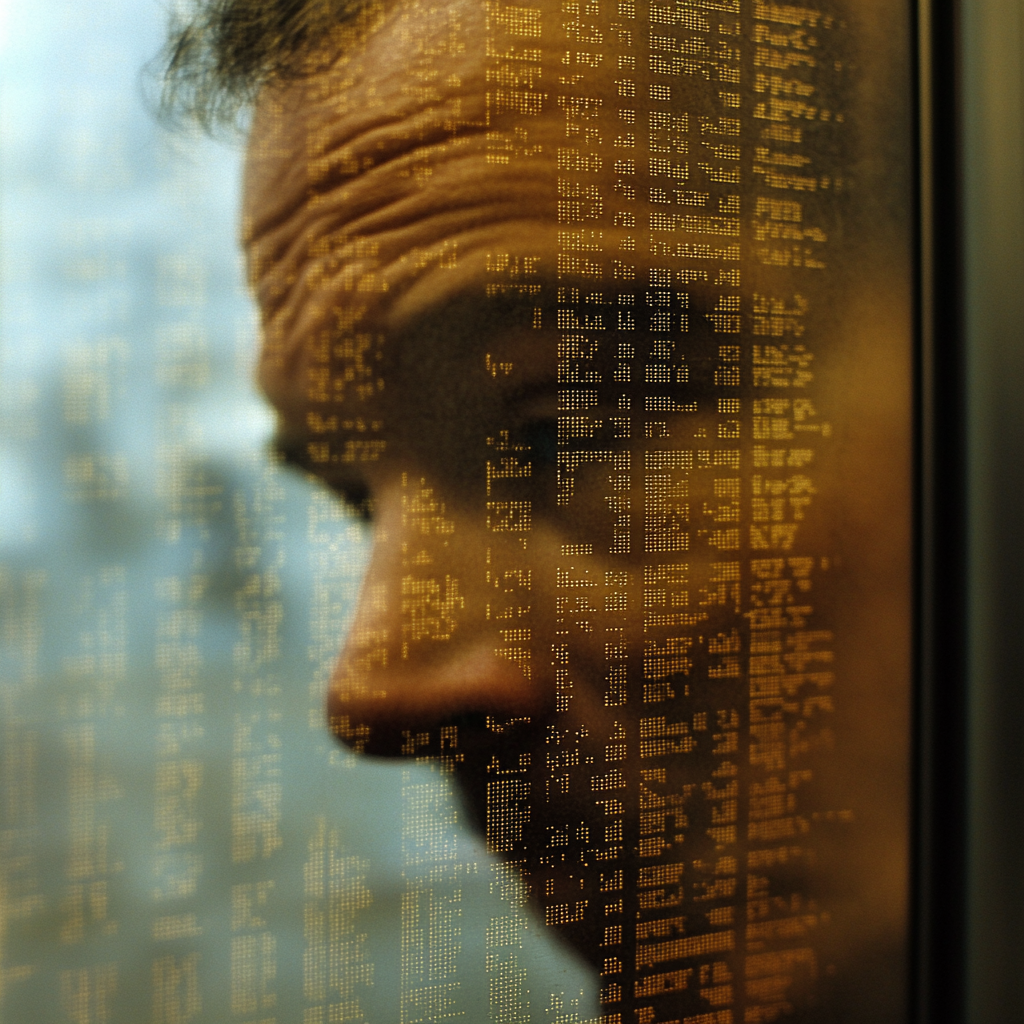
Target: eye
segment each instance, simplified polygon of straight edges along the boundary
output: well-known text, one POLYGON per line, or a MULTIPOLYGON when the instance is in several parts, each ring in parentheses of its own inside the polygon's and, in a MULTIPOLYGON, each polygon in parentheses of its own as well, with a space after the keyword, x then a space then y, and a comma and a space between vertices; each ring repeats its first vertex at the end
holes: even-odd
POLYGON ((374 512, 373 501, 369 488, 363 481, 343 480, 332 483, 332 488, 344 501, 352 513, 365 522, 372 521, 374 512))
POLYGON ((357 479, 333 479, 310 464, 308 457, 308 447, 305 442, 291 438, 284 434, 277 434, 270 443, 271 452, 286 465, 311 475, 327 483, 334 492, 339 495, 354 515, 366 522, 372 521, 374 511, 371 493, 365 482, 357 479))
POLYGON ((272 437, 268 445, 268 451, 271 457, 275 458, 285 465, 300 469, 306 469, 305 460, 305 445, 301 440, 285 433, 279 432, 272 437))
POLYGON ((528 422, 523 429, 523 439, 529 447, 533 459, 538 469, 542 466, 554 466, 557 460, 558 444, 558 431, 557 422, 554 417, 544 417, 528 422))

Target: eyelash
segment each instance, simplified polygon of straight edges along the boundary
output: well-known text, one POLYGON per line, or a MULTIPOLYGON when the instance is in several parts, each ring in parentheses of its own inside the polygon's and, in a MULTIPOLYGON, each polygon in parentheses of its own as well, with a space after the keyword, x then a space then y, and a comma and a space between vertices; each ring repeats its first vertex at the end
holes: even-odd
MULTIPOLYGON (((328 480, 329 487, 339 496, 354 515, 364 522, 371 522, 374 515, 373 501, 369 489, 364 483, 351 481, 337 482, 328 480)), ((317 475, 306 458, 305 446, 279 437, 272 442, 271 450, 286 465, 312 475, 317 475)))

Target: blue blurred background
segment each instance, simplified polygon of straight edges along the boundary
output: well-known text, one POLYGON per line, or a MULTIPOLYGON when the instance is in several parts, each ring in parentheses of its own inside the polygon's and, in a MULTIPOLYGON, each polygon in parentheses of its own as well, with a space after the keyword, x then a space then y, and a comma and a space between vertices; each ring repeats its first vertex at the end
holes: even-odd
POLYGON ((276 465, 266 450, 273 419, 249 382, 258 333, 235 239, 241 146, 159 128, 143 100, 141 68, 160 50, 166 11, 148 0, 90 2, 0 2, 0 866, 0 1019, 12 1022, 395 1022, 446 1021, 572 1024, 596 1013, 588 971, 545 937, 513 878, 464 829, 448 781, 430 770, 363 762, 335 748, 323 726, 323 693, 368 552, 366 530, 315 485, 276 465))

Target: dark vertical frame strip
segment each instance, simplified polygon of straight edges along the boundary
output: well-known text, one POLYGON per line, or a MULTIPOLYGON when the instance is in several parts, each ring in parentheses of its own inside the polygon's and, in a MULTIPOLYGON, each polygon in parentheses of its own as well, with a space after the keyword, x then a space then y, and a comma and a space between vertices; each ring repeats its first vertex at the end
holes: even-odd
POLYGON ((956 0, 919 0, 917 5, 918 217, 918 280, 916 612, 917 706, 913 943, 912 1020, 925 1024, 953 1024, 964 1019, 965 1003, 967 807, 966 562, 965 416, 962 246, 961 77, 959 6, 956 0))
POLYGON ((1019 0, 970 0, 961 6, 963 174, 963 261, 966 382, 969 719, 966 996, 968 1023, 1024 1019, 1024 785, 1024 533, 1024 253, 1024 10, 1019 0))

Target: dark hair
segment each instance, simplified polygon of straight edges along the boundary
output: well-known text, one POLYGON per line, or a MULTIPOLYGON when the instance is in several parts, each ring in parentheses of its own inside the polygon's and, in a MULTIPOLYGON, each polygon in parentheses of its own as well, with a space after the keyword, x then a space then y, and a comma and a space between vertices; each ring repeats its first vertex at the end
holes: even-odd
POLYGON ((328 42, 338 27, 350 21, 368 6, 363 0, 190 0, 191 11, 172 13, 165 47, 147 69, 151 78, 156 80, 156 105, 162 118, 171 122, 193 121, 209 131, 225 127, 237 127, 263 85, 301 78, 330 63, 328 42))

